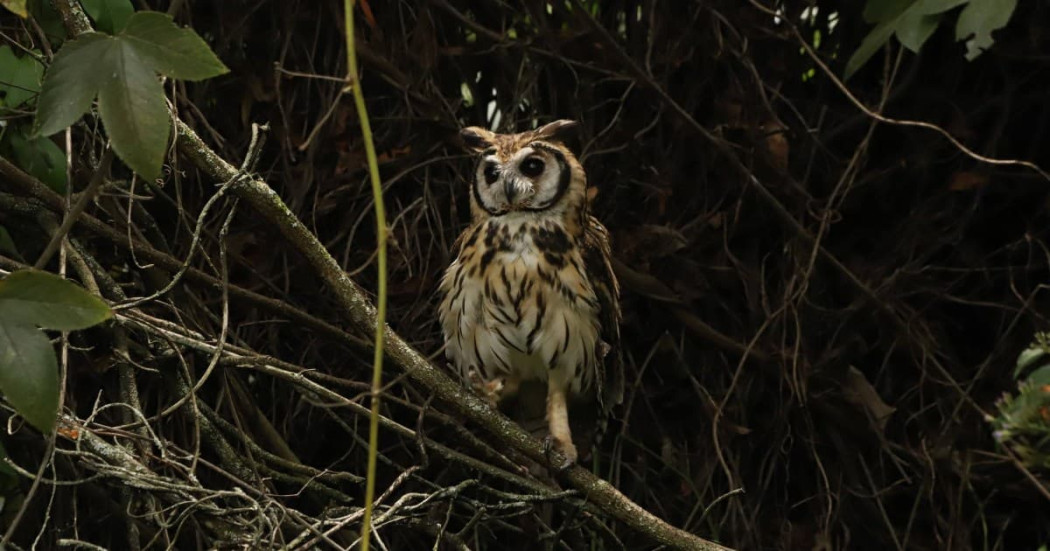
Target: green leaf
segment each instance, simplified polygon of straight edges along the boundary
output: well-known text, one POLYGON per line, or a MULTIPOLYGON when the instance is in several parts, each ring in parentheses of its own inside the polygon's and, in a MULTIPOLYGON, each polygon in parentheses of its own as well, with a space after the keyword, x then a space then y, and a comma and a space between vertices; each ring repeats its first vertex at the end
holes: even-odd
POLYGON ((1005 27, 1009 21, 1017 5, 1017 0, 971 0, 959 16, 956 27, 956 40, 968 39, 966 43, 967 50, 966 59, 971 61, 994 43, 992 32, 1005 27))
POLYGON ((24 134, 23 126, 8 130, 3 141, 7 144, 3 149, 10 149, 13 158, 16 165, 46 184, 57 193, 64 194, 66 190, 66 158, 64 153, 50 138, 27 138, 24 134))
POLYGON ((37 328, 16 323, 8 319, 0 319, 0 391, 22 416, 40 431, 49 433, 54 425, 58 411, 59 385, 58 368, 54 350, 47 337, 37 328))
POLYGON ((1027 381, 1032 384, 1039 387, 1050 385, 1050 364, 1039 368, 1034 371, 1027 377, 1027 381))
POLYGON ((972 0, 919 0, 919 10, 924 14, 929 14, 942 13, 971 1, 972 0))
POLYGON ((912 10, 902 16, 897 25, 896 35, 901 44, 914 53, 918 53, 920 48, 936 29, 942 17, 942 14, 923 14, 916 10, 912 10))
POLYGON ((1020 374, 1032 366, 1038 361, 1046 356, 1047 352, 1041 347, 1037 346, 1033 346, 1022 351, 1017 360, 1014 375, 1015 379, 1020 376, 1020 374))
POLYGON ((15 323, 30 327, 34 325, 49 329, 70 331, 87 328, 102 322, 112 316, 111 310, 103 301, 72 282, 47 272, 32 270, 20 270, 0 281, 0 323, 15 323))
POLYGON ((863 14, 865 21, 878 24, 864 39, 847 63, 845 74, 847 79, 866 63, 895 34, 900 42, 911 51, 917 52, 935 30, 944 12, 972 0, 867 0, 863 14))
POLYGON ((132 170, 151 180, 159 175, 164 158, 171 127, 171 123, 162 86, 155 74, 126 42, 117 40, 110 52, 112 58, 106 61, 122 68, 104 78, 99 95, 99 112, 115 152, 132 170))
POLYGON ((66 128, 88 110, 95 96, 99 96, 99 112, 115 152, 131 168, 146 178, 153 178, 159 175, 171 129, 163 88, 156 76, 156 71, 174 78, 198 80, 228 71, 194 31, 177 27, 168 16, 154 12, 140 12, 130 15, 123 33, 116 36, 88 33, 68 44, 57 53, 45 76, 34 129, 37 135, 48 135, 66 128))
POLYGON ((860 45, 848 61, 845 70, 844 76, 847 80, 861 67, 868 62, 873 55, 881 48, 882 48, 893 34, 894 30, 893 26, 888 23, 880 23, 866 36, 860 45))
POLYGON ((0 0, 0 5, 24 19, 28 17, 28 14, 26 4, 26 0, 0 0))
POLYGON ((178 27, 167 14, 147 11, 135 13, 131 18, 121 36, 133 46, 136 53, 156 71, 173 78, 196 81, 226 73, 230 70, 219 60, 200 36, 191 29, 178 27))
POLYGON ((134 8, 129 0, 82 0, 83 7, 94 21, 96 28, 110 34, 115 34, 123 29, 134 12, 134 8))
POLYGON ((877 23, 889 21, 898 16, 913 3, 913 0, 868 0, 865 6, 862 14, 865 21, 869 23, 877 23))
POLYGON ((0 96, 7 107, 18 107, 35 96, 39 92, 41 80, 44 70, 44 66, 30 55, 16 56, 10 46, 4 44, 0 49, 0 96))
POLYGON ((106 54, 113 39, 103 34, 90 32, 66 43, 55 56, 45 75, 40 94, 34 128, 34 136, 48 136, 65 129, 76 121, 88 109, 97 93, 102 77, 108 74, 116 74, 116 68, 107 62, 106 54))

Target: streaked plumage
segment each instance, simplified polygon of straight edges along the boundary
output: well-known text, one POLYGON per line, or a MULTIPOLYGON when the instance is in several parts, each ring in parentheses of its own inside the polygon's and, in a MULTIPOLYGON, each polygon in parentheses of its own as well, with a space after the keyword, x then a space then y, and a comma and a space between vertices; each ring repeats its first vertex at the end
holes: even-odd
POLYGON ((465 143, 481 155, 471 187, 472 223, 456 242, 456 258, 446 272, 439 288, 444 296, 439 310, 448 358, 463 378, 495 404, 518 393, 521 384, 531 381, 547 382, 547 423, 552 444, 572 462, 577 456, 568 421, 568 400, 594 401, 603 414, 622 401, 623 387, 619 347, 619 289, 610 264, 610 248, 607 230, 587 212, 586 176, 580 163, 558 135, 575 124, 570 121, 557 121, 535 130, 517 134, 496 134, 474 126, 461 131, 465 143))

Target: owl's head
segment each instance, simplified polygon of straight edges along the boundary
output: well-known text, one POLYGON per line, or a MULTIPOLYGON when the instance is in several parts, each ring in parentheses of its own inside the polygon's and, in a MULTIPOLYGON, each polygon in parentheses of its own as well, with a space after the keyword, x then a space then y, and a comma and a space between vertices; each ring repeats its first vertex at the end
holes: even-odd
POLYGON ((467 127, 460 132, 466 146, 480 155, 472 185, 472 209, 476 219, 491 216, 502 216, 511 213, 529 213, 558 216, 582 212, 585 206, 586 178, 581 164, 564 143, 566 135, 578 123, 568 120, 559 120, 530 131, 513 134, 498 134, 479 127, 467 127))

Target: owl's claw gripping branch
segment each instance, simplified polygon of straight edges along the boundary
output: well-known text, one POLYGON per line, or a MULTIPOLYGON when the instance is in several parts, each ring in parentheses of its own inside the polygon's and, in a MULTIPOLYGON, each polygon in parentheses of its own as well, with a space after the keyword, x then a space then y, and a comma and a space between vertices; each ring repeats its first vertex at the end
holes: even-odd
POLYGON ((505 387, 504 378, 500 377, 486 381, 481 375, 477 369, 471 368, 468 372, 467 378, 471 388, 494 409, 497 409, 505 387))

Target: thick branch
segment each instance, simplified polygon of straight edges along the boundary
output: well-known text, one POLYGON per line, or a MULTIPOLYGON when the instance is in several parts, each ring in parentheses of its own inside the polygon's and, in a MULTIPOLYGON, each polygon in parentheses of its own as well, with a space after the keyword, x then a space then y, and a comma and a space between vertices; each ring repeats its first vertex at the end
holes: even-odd
MULTIPOLYGON (((345 311, 350 322, 364 335, 372 331, 376 322, 375 310, 364 290, 351 280, 320 242, 296 217, 270 187, 261 180, 247 179, 234 187, 233 192, 248 203, 280 232, 307 260, 322 280, 328 285, 345 311)), ((465 418, 481 426, 506 445, 515 448, 535 461, 546 462, 544 445, 517 425, 491 408, 478 397, 467 391, 447 374, 433 365, 419 352, 388 328, 386 350, 387 358, 416 381, 426 387, 465 418)), ((670 525, 627 498, 612 485, 579 466, 573 466, 564 473, 565 478, 590 501, 625 524, 668 546, 685 550, 722 550, 726 548, 670 525)), ((226 182, 242 176, 237 169, 207 146, 193 130, 176 118, 177 149, 182 155, 217 182, 226 182)), ((83 31, 83 14, 74 0, 62 0, 54 3, 63 16, 72 35, 83 31)))
MULTIPOLYGON (((260 180, 250 180, 232 191, 247 202, 277 228, 307 260, 332 291, 347 314, 348 320, 362 333, 369 331, 375 325, 375 311, 364 290, 351 280, 312 233, 290 211, 272 189, 260 180)), ((386 347, 389 360, 454 408, 463 417, 481 426, 506 445, 511 446, 537 462, 547 461, 542 443, 506 417, 493 410, 482 400, 466 390, 443 371, 436 367, 392 330, 388 329, 386 347)), ((725 548, 667 524, 626 497, 610 484, 579 466, 572 466, 564 475, 588 500, 626 524, 660 542, 678 549, 701 550, 719 550, 725 548)), ((178 151, 216 181, 227 181, 237 175, 237 169, 209 148, 191 128, 177 121, 178 151)))

